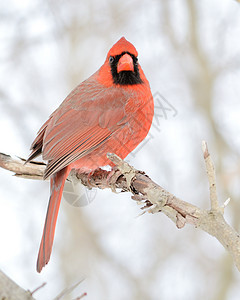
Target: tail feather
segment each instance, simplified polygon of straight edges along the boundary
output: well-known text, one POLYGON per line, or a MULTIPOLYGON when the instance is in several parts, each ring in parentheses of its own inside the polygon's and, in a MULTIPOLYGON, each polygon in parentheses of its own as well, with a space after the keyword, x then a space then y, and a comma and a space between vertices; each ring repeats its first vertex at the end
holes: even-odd
POLYGON ((57 218, 63 191, 65 181, 70 171, 69 167, 66 167, 55 174, 51 176, 51 193, 47 211, 44 228, 41 242, 38 255, 37 264, 37 271, 40 273, 42 269, 49 261, 52 249, 57 218))
POLYGON ((35 148, 37 149, 34 149, 28 158, 25 162, 25 164, 26 164, 38 156, 42 153, 42 145, 37 145, 39 146, 35 148))
POLYGON ((33 142, 31 146, 30 150, 33 150, 32 151, 29 157, 26 161, 25 164, 29 162, 41 154, 43 149, 43 141, 45 133, 46 130, 49 123, 51 119, 51 116, 42 126, 39 130, 37 136, 33 142))

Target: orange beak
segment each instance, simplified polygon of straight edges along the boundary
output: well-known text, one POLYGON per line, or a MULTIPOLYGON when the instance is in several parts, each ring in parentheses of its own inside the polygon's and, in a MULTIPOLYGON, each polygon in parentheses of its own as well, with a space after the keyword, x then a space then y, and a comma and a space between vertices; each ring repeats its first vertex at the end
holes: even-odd
POLYGON ((122 71, 134 71, 133 59, 132 58, 129 54, 128 55, 127 53, 123 55, 119 60, 117 67, 117 71, 118 73, 122 71))

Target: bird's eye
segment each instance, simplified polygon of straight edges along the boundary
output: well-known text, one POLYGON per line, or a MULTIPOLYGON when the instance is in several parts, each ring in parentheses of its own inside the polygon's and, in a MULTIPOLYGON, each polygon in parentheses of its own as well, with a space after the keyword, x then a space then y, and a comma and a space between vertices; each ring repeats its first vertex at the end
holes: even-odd
POLYGON ((111 65, 114 61, 114 57, 110 56, 109 61, 109 62, 111 65))

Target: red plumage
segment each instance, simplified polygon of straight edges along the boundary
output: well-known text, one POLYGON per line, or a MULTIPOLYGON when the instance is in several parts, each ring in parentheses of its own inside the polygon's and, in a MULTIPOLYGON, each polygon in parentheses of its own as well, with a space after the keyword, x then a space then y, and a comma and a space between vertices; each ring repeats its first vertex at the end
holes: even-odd
POLYGON ((32 152, 28 160, 29 161, 42 153, 43 159, 48 161, 44 177, 51 179, 51 194, 42 238, 38 256, 37 267, 38 273, 48 263, 51 253, 57 217, 65 181, 71 169, 79 169, 83 171, 89 171, 111 163, 106 156, 107 152, 115 153, 123 159, 136 148, 139 143, 146 137, 151 125, 154 111, 153 100, 149 84, 137 60, 137 52, 134 46, 123 37, 109 51, 106 60, 101 68, 88 79, 78 85, 52 114, 40 129, 36 138, 31 146, 32 152))

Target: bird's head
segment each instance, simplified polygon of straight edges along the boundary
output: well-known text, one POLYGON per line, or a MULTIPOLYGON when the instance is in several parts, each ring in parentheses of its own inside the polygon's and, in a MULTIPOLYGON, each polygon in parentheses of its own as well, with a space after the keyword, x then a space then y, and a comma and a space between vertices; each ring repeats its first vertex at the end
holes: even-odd
POLYGON ((108 52, 106 60, 104 64, 101 68, 99 74, 99 78, 102 83, 106 85, 110 85, 114 84, 123 86, 132 85, 142 84, 145 77, 138 62, 138 53, 134 46, 123 37, 118 41, 118 42, 114 44, 112 48, 108 52))

